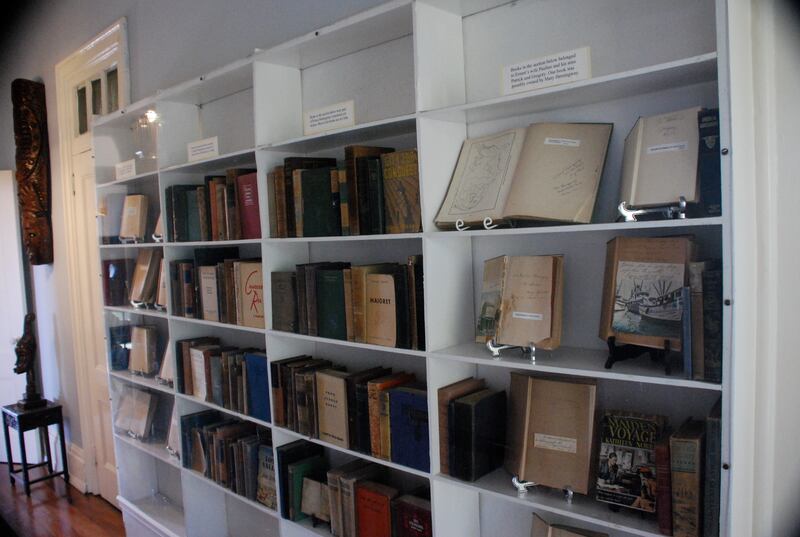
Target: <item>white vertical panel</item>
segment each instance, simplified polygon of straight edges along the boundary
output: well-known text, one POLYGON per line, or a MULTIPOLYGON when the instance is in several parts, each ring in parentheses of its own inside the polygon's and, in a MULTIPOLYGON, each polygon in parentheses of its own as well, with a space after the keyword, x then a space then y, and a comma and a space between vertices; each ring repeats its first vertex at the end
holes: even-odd
POLYGON ((462 122, 453 122, 424 118, 420 118, 417 122, 417 136, 419 147, 418 151, 421 205, 423 231, 436 231, 434 220, 444 198, 463 142, 467 135, 466 124, 462 122))
POLYGON ((302 135, 302 102, 301 75, 299 69, 259 62, 254 62, 255 126, 256 145, 258 146, 297 137, 302 135))
POLYGON ((431 474, 440 473, 439 445, 440 447, 439 430, 438 401, 438 390, 442 387, 475 375, 478 367, 472 364, 434 359, 428 359, 427 364, 427 390, 429 414, 431 459, 431 474))
POLYGON ((464 70, 464 56, 462 22, 461 16, 443 10, 423 2, 414 2, 414 33, 417 109, 421 111, 465 103, 466 94, 464 70))
MULTIPOLYGON (((434 536, 439 537, 481 537, 479 493, 474 490, 451 484, 441 480, 433 480, 431 485, 434 536)), ((497 536, 506 535, 502 530, 502 526, 498 526, 497 536)))

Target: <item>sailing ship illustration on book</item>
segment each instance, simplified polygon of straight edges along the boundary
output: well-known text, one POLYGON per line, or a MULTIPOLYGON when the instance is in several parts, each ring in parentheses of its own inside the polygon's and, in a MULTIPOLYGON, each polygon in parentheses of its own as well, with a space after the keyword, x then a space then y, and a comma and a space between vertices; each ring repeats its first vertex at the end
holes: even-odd
POLYGON ((614 331, 647 336, 655 336, 669 338, 680 338, 682 311, 681 287, 684 277, 684 265, 671 263, 656 263, 620 261, 618 266, 612 327, 614 331))

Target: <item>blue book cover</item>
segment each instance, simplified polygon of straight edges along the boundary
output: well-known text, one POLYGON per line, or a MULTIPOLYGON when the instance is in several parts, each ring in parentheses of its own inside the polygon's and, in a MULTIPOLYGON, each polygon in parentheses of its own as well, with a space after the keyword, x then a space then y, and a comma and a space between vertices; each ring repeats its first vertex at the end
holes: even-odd
POLYGON ((389 390, 389 408, 391 436, 391 456, 393 462, 423 471, 429 471, 430 467, 428 415, 427 395, 424 386, 403 386, 389 390))
POLYGON ((247 398, 249 414, 254 417, 263 421, 270 422, 270 387, 268 374, 269 364, 265 353, 255 352, 248 352, 244 356, 246 370, 247 386, 247 398))

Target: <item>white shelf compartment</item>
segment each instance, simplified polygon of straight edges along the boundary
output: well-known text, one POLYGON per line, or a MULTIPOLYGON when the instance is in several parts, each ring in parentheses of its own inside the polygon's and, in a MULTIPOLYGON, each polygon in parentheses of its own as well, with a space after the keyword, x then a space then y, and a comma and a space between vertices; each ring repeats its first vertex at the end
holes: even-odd
POLYGON ((164 443, 154 442, 143 442, 120 433, 114 433, 114 437, 119 441, 124 443, 146 454, 162 461, 176 468, 180 468, 180 461, 169 454, 164 443))
POLYGON ((178 172, 192 174, 219 173, 229 168, 242 167, 250 167, 255 168, 255 150, 252 148, 245 148, 205 159, 177 164, 160 169, 159 173, 178 172))
POLYGON ((397 354, 420 357, 425 357, 425 351, 382 346, 371 344, 354 342, 295 333, 269 329, 267 333, 269 337, 274 337, 278 339, 283 339, 296 340, 311 343, 324 344, 363 350, 397 354))
POLYGON ((170 315, 169 319, 174 322, 199 325, 217 329, 224 329, 236 331, 261 334, 265 333, 265 329, 261 328, 257 328, 234 324, 223 323, 219 322, 195 318, 186 317, 175 315, 170 315))
POLYGON ((152 248, 161 248, 164 243, 148 242, 142 243, 113 244, 100 244, 99 246, 101 250, 124 250, 129 249, 152 248))
POLYGON ((421 112, 423 117, 454 121, 481 122, 563 108, 571 108, 605 101, 616 100, 666 89, 716 81, 717 77, 717 55, 715 51, 696 56, 560 85, 444 108, 421 112))
POLYGON ((196 241, 174 242, 164 242, 165 246, 169 248, 182 247, 213 247, 236 246, 251 244, 260 244, 262 239, 241 239, 239 240, 209 241, 196 241))
MULTIPOLYGON (((133 514, 137 522, 165 537, 187 537, 186 530, 184 524, 184 512, 163 496, 156 496, 143 498, 135 501, 131 501, 118 494, 117 499, 125 516, 129 512, 133 514)), ((130 522, 126 517, 126 529, 130 522)))
POLYGON ((281 518, 278 512, 256 501, 251 500, 244 496, 240 495, 233 491, 219 484, 196 471, 186 468, 181 468, 182 472, 202 481, 206 484, 214 488, 228 496, 234 499, 252 507, 257 510, 272 517, 281 518))
POLYGON ((561 347, 553 351, 537 350, 535 361, 522 356, 519 351, 503 351, 500 357, 494 359, 484 345, 477 343, 465 343, 427 354, 434 360, 451 360, 485 366, 563 375, 644 383, 720 392, 722 388, 719 384, 683 378, 677 362, 673 361, 673 368, 677 367, 679 371, 673 371, 670 376, 666 376, 663 364, 653 363, 647 355, 634 359, 616 363, 612 369, 606 369, 604 365, 608 354, 607 350, 561 347))
POLYGON ((137 385, 146 388, 158 391, 171 395, 175 394, 174 388, 166 384, 159 383, 154 377, 147 377, 140 375, 134 374, 127 370, 110 370, 109 375, 119 380, 137 385))
POLYGON ((103 189, 113 187, 129 187, 144 183, 151 181, 157 181, 158 177, 158 173, 155 171, 151 171, 147 172, 143 172, 126 179, 112 180, 105 182, 100 182, 96 183, 96 189, 103 189))
POLYGON ((107 312, 116 313, 121 313, 127 315, 140 315, 142 316, 166 319, 168 316, 166 312, 153 309, 137 308, 130 306, 104 306, 104 310, 107 312))
POLYGON ((249 415, 232 410, 216 404, 215 403, 202 400, 194 396, 181 393, 176 393, 177 397, 201 406, 224 413, 237 418, 241 420, 255 423, 257 425, 268 428, 272 428, 272 424, 249 415))
POLYGON ((95 119, 92 132, 92 139, 95 157, 95 176, 98 181, 105 181, 105 185, 116 178, 114 165, 131 159, 135 160, 136 172, 133 181, 154 173, 158 167, 157 148, 159 133, 159 127, 157 123, 149 124, 155 132, 150 136, 137 140, 134 134, 136 121, 147 112, 158 110, 154 97, 148 97, 105 116, 95 119), (137 158, 137 151, 141 153, 137 158))
POLYGON ((434 494, 438 500, 437 484, 444 483, 451 486, 446 490, 460 489, 494 496, 509 502, 514 502, 525 506, 534 511, 564 516, 570 519, 596 525, 609 530, 645 537, 660 537, 657 523, 654 516, 650 519, 642 517, 639 513, 623 509, 618 512, 612 512, 607 504, 597 501, 591 496, 574 494, 572 505, 566 502, 561 491, 541 487, 529 489, 527 496, 519 497, 511 482, 511 475, 501 468, 494 471, 474 482, 466 482, 439 473, 432 478, 434 494))
POLYGON ((254 67, 256 147, 281 145, 287 151, 331 144, 326 137, 306 137, 303 128, 304 112, 351 100, 354 100, 354 122, 357 130, 361 125, 376 126, 414 113, 414 65, 412 3, 408 0, 393 0, 255 55, 254 67))

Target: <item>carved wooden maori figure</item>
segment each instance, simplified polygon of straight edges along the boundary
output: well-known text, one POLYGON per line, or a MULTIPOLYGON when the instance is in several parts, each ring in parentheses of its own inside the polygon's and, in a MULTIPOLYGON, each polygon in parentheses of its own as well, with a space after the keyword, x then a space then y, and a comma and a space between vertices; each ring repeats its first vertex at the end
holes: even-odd
POLYGON ((31 264, 36 265, 53 263, 53 253, 51 219, 50 168, 45 93, 44 84, 27 80, 17 79, 12 82, 12 94, 14 129, 16 146, 16 175, 24 245, 31 264))

